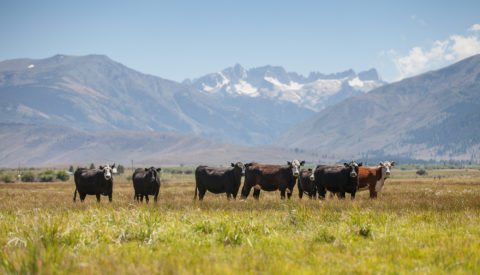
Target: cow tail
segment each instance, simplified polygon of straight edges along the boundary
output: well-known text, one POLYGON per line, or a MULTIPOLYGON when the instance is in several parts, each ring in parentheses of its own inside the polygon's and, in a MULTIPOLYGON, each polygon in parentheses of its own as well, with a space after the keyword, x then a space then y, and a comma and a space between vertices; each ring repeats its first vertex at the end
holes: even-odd
POLYGON ((75 202, 76 201, 77 189, 78 188, 75 188, 73 200, 75 202))

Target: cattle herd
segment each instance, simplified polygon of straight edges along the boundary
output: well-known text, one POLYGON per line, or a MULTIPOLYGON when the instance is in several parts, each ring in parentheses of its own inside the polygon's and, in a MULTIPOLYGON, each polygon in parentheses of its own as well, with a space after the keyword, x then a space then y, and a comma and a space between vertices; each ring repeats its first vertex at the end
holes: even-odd
MULTIPOLYGON (((276 165, 253 163, 244 164, 240 162, 232 163, 230 168, 218 168, 206 166, 198 166, 195 171, 195 197, 202 201, 207 190, 215 194, 226 193, 228 199, 236 198, 241 184, 241 178, 245 177, 241 195, 242 199, 246 199, 253 187, 253 198, 258 199, 261 191, 280 191, 281 198, 291 198, 295 184, 297 184, 300 200, 305 194, 312 198, 317 198, 324 199, 327 191, 344 199, 346 193, 350 193, 353 200, 357 191, 369 190, 371 198, 376 198, 378 193, 382 190, 386 179, 390 176, 390 168, 395 165, 394 161, 380 162, 377 167, 361 167, 363 163, 351 162, 333 166, 319 165, 314 169, 301 169, 305 161, 292 160, 287 162, 287 165, 276 165)), ((108 196, 110 203, 112 199, 113 180, 112 171, 116 164, 107 165, 94 169, 79 168, 74 172, 75 188, 73 200, 74 202, 78 191, 82 203, 87 195, 95 195, 99 203, 101 195, 108 196)), ((134 191, 134 200, 143 201, 144 196, 147 203, 149 202, 149 195, 153 196, 156 203, 160 187, 160 174, 161 168, 149 167, 151 168, 139 168, 135 170, 132 176, 134 191)))

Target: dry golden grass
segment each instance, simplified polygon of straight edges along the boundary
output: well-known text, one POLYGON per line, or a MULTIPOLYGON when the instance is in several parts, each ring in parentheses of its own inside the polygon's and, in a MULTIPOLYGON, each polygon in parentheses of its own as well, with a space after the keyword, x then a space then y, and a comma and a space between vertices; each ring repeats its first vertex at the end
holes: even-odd
POLYGON ((96 203, 94 196, 87 196, 85 203, 72 203, 74 187, 72 180, 65 183, 22 183, 0 184, 0 273, 116 273, 120 274, 159 273, 300 273, 304 274, 333 273, 464 273, 480 273, 480 172, 456 171, 429 171, 429 177, 416 177, 412 171, 395 171, 393 178, 388 180, 383 193, 375 200, 368 199, 368 192, 360 192, 354 201, 333 199, 324 201, 299 199, 296 188, 292 200, 281 200, 278 192, 263 192, 258 202, 250 196, 246 201, 227 201, 226 196, 207 193, 203 202, 193 201, 194 185, 192 175, 181 178, 170 177, 171 182, 163 183, 158 203, 140 204, 134 202, 132 184, 123 177, 115 178, 113 204, 103 197, 101 203, 96 203), (440 173, 445 177, 433 180, 434 173, 440 173))

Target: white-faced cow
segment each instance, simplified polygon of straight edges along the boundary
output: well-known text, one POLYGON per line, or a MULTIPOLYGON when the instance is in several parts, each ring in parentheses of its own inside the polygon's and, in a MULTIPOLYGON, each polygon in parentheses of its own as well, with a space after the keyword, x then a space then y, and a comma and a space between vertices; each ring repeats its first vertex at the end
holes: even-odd
POLYGON ((260 190, 271 191, 280 190, 281 198, 285 200, 285 191, 289 199, 292 195, 293 189, 296 183, 296 179, 299 175, 299 168, 304 165, 305 161, 300 162, 297 160, 293 160, 292 162, 288 161, 286 165, 274 165, 251 163, 247 165, 244 185, 242 191, 242 198, 246 199, 250 192, 251 188, 254 188, 253 197, 258 200, 260 194, 260 190))
POLYGON ((308 195, 310 199, 315 198, 316 198, 317 189, 316 186, 314 179, 313 173, 311 168, 305 169, 305 168, 300 171, 300 174, 298 178, 298 184, 299 198, 302 199, 304 193, 308 195))
POLYGON ((381 192, 384 185, 385 181, 390 175, 390 171, 391 167, 395 165, 395 161, 390 162, 386 161, 384 162, 380 162, 378 167, 366 168, 368 167, 359 167, 359 182, 358 191, 369 190, 370 192, 370 198, 376 198, 378 192, 381 192))
POLYGON ((241 177, 245 175, 245 166, 240 162, 235 163, 237 164, 231 163, 231 167, 227 168, 217 168, 205 166, 197 166, 195 173, 196 184, 195 191, 195 200, 196 198, 198 189, 198 194, 199 200, 203 200, 203 198, 207 190, 213 193, 217 194, 222 193, 226 193, 228 199, 230 199, 232 195, 235 200, 241 183, 241 177))
POLYGON ((358 185, 358 172, 359 166, 362 166, 362 162, 357 164, 355 161, 349 162, 351 163, 346 163, 342 166, 330 166, 320 165, 315 169, 314 176, 315 181, 319 195, 319 198, 324 199, 327 191, 340 194, 340 198, 345 198, 345 193, 350 193, 352 198, 354 200, 358 185))
POLYGON ((159 193, 160 185, 161 185, 160 180, 159 172, 161 171, 161 168, 156 169, 154 166, 149 168, 139 168, 134 171, 132 178, 135 193, 134 196, 134 200, 141 201, 143 202, 143 198, 144 196, 147 204, 149 201, 149 195, 154 195, 154 201, 157 202, 157 198, 159 193))
POLYGON ((112 200, 112 195, 113 181, 112 170, 115 166, 115 163, 111 166, 107 164, 107 165, 98 167, 100 169, 92 169, 80 168, 75 171, 74 175, 74 179, 76 187, 73 200, 75 203, 76 199, 77 190, 81 199, 82 203, 87 195, 95 195, 97 199, 97 202, 100 202, 100 195, 108 196, 110 203, 112 200))

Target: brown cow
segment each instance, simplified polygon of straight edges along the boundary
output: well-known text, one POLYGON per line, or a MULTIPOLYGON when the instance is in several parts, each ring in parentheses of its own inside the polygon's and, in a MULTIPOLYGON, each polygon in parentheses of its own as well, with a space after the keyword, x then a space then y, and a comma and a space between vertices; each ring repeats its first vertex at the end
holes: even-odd
POLYGON ((358 191, 369 190, 370 192, 370 198, 376 198, 378 192, 381 192, 384 185, 385 181, 390 175, 390 168, 395 165, 395 161, 390 162, 386 161, 384 162, 380 162, 378 167, 370 167, 372 168, 363 167, 359 168, 359 180, 358 191))

